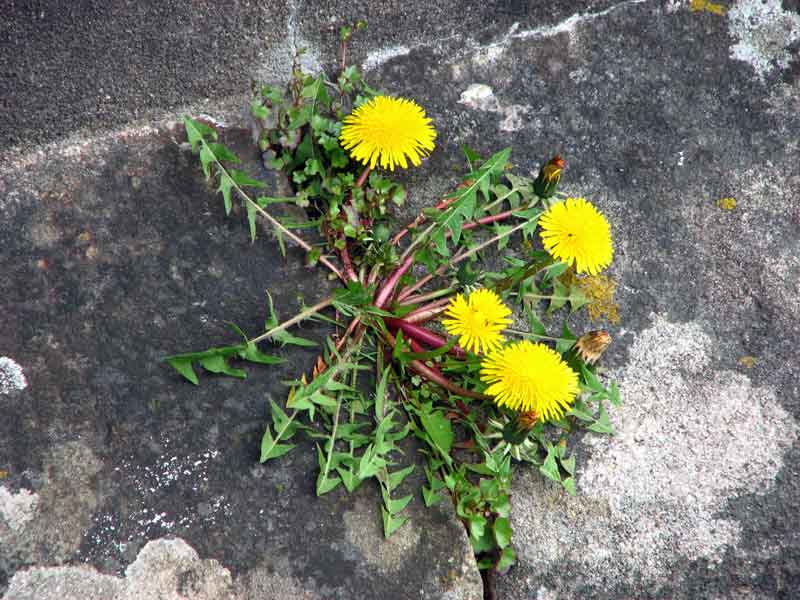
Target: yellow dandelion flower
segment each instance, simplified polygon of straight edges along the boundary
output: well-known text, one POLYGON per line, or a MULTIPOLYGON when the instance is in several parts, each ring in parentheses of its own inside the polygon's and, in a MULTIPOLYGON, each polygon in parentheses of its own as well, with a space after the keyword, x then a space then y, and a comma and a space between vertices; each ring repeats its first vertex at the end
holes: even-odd
POLYGON ((579 390, 577 373, 566 364, 558 353, 545 345, 524 340, 506 346, 490 354, 484 359, 480 373, 481 380, 489 385, 485 393, 494 397, 496 403, 516 411, 527 413, 533 411, 545 421, 556 420, 561 417, 573 402, 579 390))
POLYGON ((344 119, 340 137, 341 145, 358 161, 373 168, 379 161, 381 167, 393 170, 397 164, 404 169, 408 167, 407 157, 414 166, 419 166, 421 158, 427 156, 435 147, 436 132, 423 109, 412 100, 382 96, 377 96, 356 109, 344 119))
POLYGON ((459 293, 450 303, 444 314, 450 318, 442 321, 447 332, 453 335, 459 336, 459 346, 476 353, 483 351, 486 352, 498 348, 505 339, 501 332, 510 322, 511 311, 502 301, 496 292, 486 289, 480 289, 471 293, 467 300, 459 293))
POLYGON ((609 223, 606 219, 593 205, 582 198, 568 198, 564 201, 553 204, 539 219, 541 230, 541 238, 545 249, 554 257, 569 264, 574 264, 578 273, 597 274, 610 264, 613 256, 613 249, 609 223))

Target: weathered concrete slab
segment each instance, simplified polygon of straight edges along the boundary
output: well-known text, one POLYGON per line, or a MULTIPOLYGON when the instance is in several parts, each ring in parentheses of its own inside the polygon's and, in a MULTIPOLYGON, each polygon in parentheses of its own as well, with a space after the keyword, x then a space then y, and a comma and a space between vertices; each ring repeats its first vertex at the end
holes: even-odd
MULTIPOLYGON (((132 89, 105 115, 90 109, 98 87, 75 76, 77 93, 61 104, 63 126, 46 101, 51 96, 14 83, 3 96, 19 123, 5 139, 27 146, 85 126, 117 124, 183 104, 227 107, 214 114, 235 122, 250 74, 285 74, 287 47, 307 46, 306 64, 328 64, 336 42, 327 27, 366 16, 371 28, 351 49, 351 60, 370 69, 371 80, 417 99, 437 121, 440 147, 424 168, 411 173, 411 213, 450 187, 461 164, 460 143, 488 152, 510 144, 519 170, 533 170, 554 152, 567 158, 565 190, 592 198, 611 218, 617 245, 615 266, 622 320, 605 360, 620 383, 627 404, 612 415, 620 435, 611 439, 587 436, 573 446, 579 457, 578 498, 570 499, 542 482, 536 473, 518 472, 512 518, 521 562, 497 582, 500 598, 792 598, 800 589, 798 392, 795 348, 800 329, 800 147, 800 7, 796 0, 628 1, 621 2, 453 4, 291 3, 270 23, 274 44, 260 58, 250 49, 234 55, 201 50, 208 74, 228 72, 233 60, 242 62, 241 79, 193 88, 177 76, 191 55, 177 55, 145 72, 166 91, 150 99, 136 97, 133 71, 103 74, 132 89), (716 201, 734 197, 737 208, 726 212, 716 201)), ((0 490, 0 534, 14 536, 14 551, 0 550, 0 571, 51 590, 76 577, 72 571, 40 572, 21 566, 90 563, 109 590, 136 586, 129 570, 156 553, 143 542, 177 534, 190 545, 158 546, 166 579, 185 568, 193 581, 230 585, 241 594, 336 595, 319 576, 349 564, 348 580, 386 597, 413 571, 375 567, 396 551, 354 541, 365 539, 347 522, 374 504, 369 496, 315 500, 302 461, 257 475, 255 449, 274 372, 252 370, 249 384, 210 382, 190 392, 155 363, 161 355, 205 342, 226 317, 256 331, 265 283, 248 279, 253 270, 270 274, 280 259, 268 243, 253 253, 240 222, 227 219, 162 132, 134 127, 122 135, 72 137, 66 156, 47 163, 54 149, 42 146, 18 159, 30 169, 6 174, 0 235, 3 276, 0 280, 0 402, 9 419, 0 425, 0 457, 14 456, 0 490), (310 529, 297 532, 279 519, 265 521, 257 512, 268 506, 309 516, 310 529), (106 162, 77 167, 85 150, 106 162), (50 545, 40 541, 57 523, 60 529, 50 545), (340 546, 311 544, 322 535, 340 546), (124 356, 134 346, 145 355, 124 356)), ((2 55, 2 71, 25 72, 22 48, 2 55)), ((38 64, 66 65, 45 43, 34 42, 38 64)), ((307 276, 290 257, 280 273, 303 284, 307 276)), ((445 527, 421 526, 422 536, 457 531, 444 514, 445 527)), ((86 35, 77 57, 104 47, 86 35)), ((16 13, 2 32, 23 30, 16 13)), ((135 47, 136 28, 119 42, 135 47)), ((294 366, 312 358, 298 353, 294 366)))
MULTIPOLYGON (((0 236, 3 279, 0 283, 0 346, 5 357, 0 430, 0 575, 5 598, 82 598, 91 597, 152 598, 159 594, 196 598, 264 597, 262 593, 293 590, 292 597, 481 598, 481 584, 464 531, 448 506, 430 512, 416 498, 408 526, 384 544, 378 491, 366 485, 352 496, 336 492, 318 500, 314 493, 315 452, 308 443, 281 461, 262 466, 257 462, 269 398, 285 396, 284 381, 314 362, 314 351, 285 351, 286 365, 253 370, 246 382, 205 377, 199 388, 184 381, 160 360, 165 355, 236 341, 224 324, 231 320, 253 335, 263 329, 266 288, 288 318, 303 300, 311 305, 331 286, 320 271, 307 270, 298 251, 283 259, 267 232, 252 246, 241 215, 225 219, 220 199, 206 189, 196 161, 176 128, 141 130, 80 146, 53 149, 45 158, 27 157, 7 167, 0 181, 0 236), (27 568, 73 565, 45 571, 27 568)), ((231 131, 227 142, 245 158, 251 174, 262 168, 247 131, 231 131)), ((324 330, 310 326, 305 333, 318 339, 324 330)))

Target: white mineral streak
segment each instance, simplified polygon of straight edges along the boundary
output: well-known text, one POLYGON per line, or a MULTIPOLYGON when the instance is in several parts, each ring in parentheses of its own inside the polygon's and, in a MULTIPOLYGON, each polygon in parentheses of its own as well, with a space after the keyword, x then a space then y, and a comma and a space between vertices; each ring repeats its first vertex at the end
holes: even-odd
POLYGON ((0 517, 9 527, 13 531, 19 531, 25 523, 33 519, 39 499, 39 495, 26 489, 22 489, 17 493, 11 493, 5 488, 0 486, 0 517))
POLYGON ((782 70, 787 68, 792 58, 790 48, 800 37, 800 15, 788 10, 783 9, 781 0, 738 0, 727 13, 729 30, 733 38, 739 40, 730 49, 730 57, 746 62, 752 66, 761 81, 776 68, 782 70))
POLYGON ((10 358, 4 356, 0 358, 0 394, 6 394, 26 388, 28 384, 20 365, 10 358))

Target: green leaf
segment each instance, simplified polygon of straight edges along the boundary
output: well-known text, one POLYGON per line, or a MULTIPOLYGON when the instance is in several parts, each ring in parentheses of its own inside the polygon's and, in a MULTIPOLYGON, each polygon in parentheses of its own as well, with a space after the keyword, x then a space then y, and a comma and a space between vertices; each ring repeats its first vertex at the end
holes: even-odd
POLYGON ((337 466, 336 469, 347 492, 351 493, 357 489, 363 480, 358 478, 352 469, 339 466, 337 466))
POLYGON ((497 563, 496 568, 499 571, 504 571, 512 566, 516 561, 516 553, 510 545, 502 549, 501 555, 497 563))
POLYGON ((503 548, 509 545, 511 540, 512 532, 509 520, 506 518, 497 518, 493 526, 495 538, 498 547, 503 548))
POLYGON ((270 336, 269 339, 281 344, 281 346, 290 345, 294 345, 304 347, 315 347, 319 345, 314 341, 291 334, 285 330, 281 330, 270 336))
POLYGON ((454 436, 451 423, 440 411, 432 411, 434 412, 420 414, 420 420, 425 431, 433 442, 440 450, 445 455, 449 454, 453 442, 454 436))
POLYGON ((205 139, 218 140, 218 133, 212 128, 199 121, 194 120, 187 116, 184 116, 183 120, 187 135, 187 137, 191 145, 192 151, 197 151, 198 144, 205 139))
POLYGON ((571 476, 566 478, 562 481, 562 485, 567 492, 572 496, 576 496, 576 493, 574 477, 571 476))
POLYGON ((394 489, 414 470, 415 466, 413 464, 405 468, 394 472, 389 474, 388 485, 389 490, 394 489))
POLYGON ((394 516, 383 507, 381 507, 383 522, 384 534, 387 539, 401 526, 407 521, 407 517, 403 516, 394 516))
POLYGON ((231 200, 231 193, 234 183, 228 175, 224 171, 220 171, 219 185, 218 192, 221 192, 223 196, 225 211, 226 215, 229 215, 232 207, 231 200))
POLYGON ((248 341, 244 350, 239 352, 239 357, 250 362, 268 365, 279 364, 285 362, 283 358, 265 354, 258 350, 257 346, 253 342, 248 341))
POLYGON ((251 240, 251 243, 255 241, 256 237, 256 219, 257 211, 254 203, 250 201, 244 200, 244 203, 246 208, 249 228, 251 240))
POLYGON ((552 444, 548 444, 547 451, 548 451, 547 456, 543 463, 539 468, 539 471, 548 478, 556 482, 561 482, 561 477, 556 459, 556 452, 552 444))
POLYGON ((588 426, 588 429, 595 432, 614 435, 614 429, 610 422, 609 418, 602 404, 600 406, 600 411, 598 419, 592 424, 588 426))
POLYGON ((423 499, 426 507, 430 507, 438 503, 444 499, 441 494, 426 486, 422 486, 423 499))
POLYGON ((192 360, 187 358, 176 357, 166 358, 166 362, 172 366, 176 371, 189 381, 196 385, 199 385, 199 380, 192 366, 192 360))
POLYGON ((616 382, 612 381, 608 389, 608 398, 613 405, 618 407, 622 404, 618 387, 616 382))
POLYGON ((201 366, 207 370, 214 373, 222 373, 234 377, 243 379, 246 378, 246 372, 240 369, 232 368, 227 362, 226 358, 220 355, 213 355, 198 359, 201 366))
POLYGON ((320 473, 317 479, 316 486, 316 492, 317 496, 321 496, 333 490, 341 483, 341 479, 338 477, 324 477, 323 473, 320 473))
POLYGON ((266 188, 267 184, 259 180, 253 179, 244 172, 234 169, 230 169, 229 173, 234 182, 241 187, 245 187, 266 188))
POLYGON ((595 420, 589 408, 582 400, 578 399, 566 414, 574 416, 580 420, 588 422, 595 420))
POLYGON ((268 425, 262 438, 260 462, 263 463, 271 459, 277 458, 285 454, 296 446, 293 444, 282 444, 278 443, 281 437, 274 439, 270 427, 268 425))
POLYGON ((217 161, 221 162, 223 161, 237 164, 241 162, 239 158, 231 151, 227 147, 220 143, 208 143, 207 146, 213 153, 217 161))

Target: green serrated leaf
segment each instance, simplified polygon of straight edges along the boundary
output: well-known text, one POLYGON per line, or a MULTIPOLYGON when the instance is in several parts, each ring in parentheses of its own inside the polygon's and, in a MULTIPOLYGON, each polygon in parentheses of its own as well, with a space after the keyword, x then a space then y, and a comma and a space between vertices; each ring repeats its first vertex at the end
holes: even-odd
POLYGON ((430 507, 437 504, 443 500, 443 496, 441 494, 426 486, 422 486, 423 501, 426 507, 430 507))
POLYGON ((267 188, 267 184, 261 181, 252 178, 242 171, 230 168, 229 173, 234 182, 239 186, 242 187, 267 188))
POLYGON ((403 516, 394 516, 383 507, 381 507, 384 531, 385 538, 389 538, 394 532, 406 522, 407 517, 403 516))
POLYGON ((183 120, 187 135, 187 137, 191 145, 192 151, 197 151, 197 146, 205 139, 209 139, 214 140, 218 139, 218 134, 214 129, 206 125, 187 116, 184 116, 183 120))
POLYGON ((610 422, 609 417, 601 403, 600 408, 599 415, 596 421, 587 427, 590 430, 595 432, 614 435, 614 429, 610 422))
POLYGON ((548 478, 556 482, 561 482, 561 477, 556 458, 556 449, 550 444, 548 444, 547 451, 547 456, 542 464, 539 468, 539 471, 548 478))
POLYGON ((199 380, 192 366, 193 360, 185 358, 166 358, 166 362, 171 365, 174 369, 186 379, 195 385, 199 385, 199 380))
POLYGON ((503 548, 509 545, 511 540, 512 532, 511 526, 509 520, 506 518, 497 518, 494 523, 493 527, 495 540, 499 548, 503 548))
POLYGON ((257 346, 252 342, 248 341, 244 349, 239 352, 239 357, 250 362, 268 365, 279 364, 285 362, 283 358, 265 354, 258 350, 257 346))
POLYGON ((223 374, 238 378, 245 379, 246 377, 246 372, 240 369, 231 368, 225 357, 218 355, 213 355, 198 359, 201 366, 207 370, 214 373, 223 374))
POLYGON ((231 193, 234 183, 228 175, 223 170, 220 173, 218 192, 222 193, 224 202, 224 206, 226 215, 229 215, 232 207, 231 198, 231 193))
POLYGON ((285 454, 295 447, 295 444, 282 444, 278 443, 280 436, 277 440, 273 436, 270 428, 268 425, 262 438, 260 462, 263 463, 269 460, 277 458, 285 454))
POLYGON ((497 570, 502 572, 511 567, 516 561, 516 553, 510 545, 502 549, 501 555, 497 563, 496 568, 497 570))
POLYGON ((219 143, 207 143, 208 148, 212 151, 216 159, 221 162, 223 161, 238 164, 241 162, 239 158, 223 144, 219 143))
POLYGON ((388 482, 388 486, 389 490, 393 490, 414 470, 415 466, 412 464, 407 467, 389 474, 388 482))
POLYGON ((420 414, 420 420, 425 431, 436 446, 443 454, 448 455, 452 446, 454 436, 451 423, 440 411, 432 411, 434 412, 420 414))

